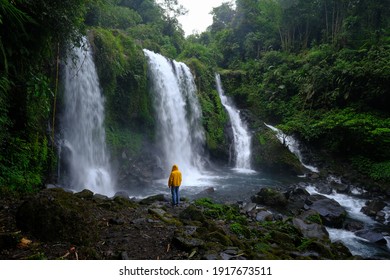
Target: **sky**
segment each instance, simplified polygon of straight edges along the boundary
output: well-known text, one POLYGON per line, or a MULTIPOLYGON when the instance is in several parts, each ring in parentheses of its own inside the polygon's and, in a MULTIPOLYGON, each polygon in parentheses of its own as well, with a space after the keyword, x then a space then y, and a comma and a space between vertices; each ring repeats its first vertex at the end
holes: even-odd
POLYGON ((200 33, 206 30, 206 28, 212 24, 212 16, 210 13, 213 7, 218 7, 224 2, 229 2, 229 0, 178 0, 179 4, 183 5, 189 12, 184 16, 178 17, 178 19, 181 24, 186 36, 191 35, 194 31, 200 33))

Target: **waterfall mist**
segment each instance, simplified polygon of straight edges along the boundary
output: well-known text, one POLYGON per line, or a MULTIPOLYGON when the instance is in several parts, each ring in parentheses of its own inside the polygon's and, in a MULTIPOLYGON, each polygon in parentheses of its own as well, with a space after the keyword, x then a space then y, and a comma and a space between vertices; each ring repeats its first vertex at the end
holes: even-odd
POLYGON ((240 117, 239 111, 234 107, 232 103, 224 93, 219 73, 215 76, 217 88, 222 104, 228 113, 230 120, 233 133, 234 146, 235 168, 239 170, 251 170, 251 137, 245 124, 240 117))
POLYGON ((151 81, 152 87, 153 100, 158 122, 157 129, 157 140, 163 154, 163 160, 165 168, 169 173, 173 164, 177 164, 183 175, 183 184, 192 185, 201 175, 203 167, 203 150, 205 139, 204 132, 201 122, 201 110, 196 93, 197 90, 190 69, 183 63, 168 59, 161 55, 148 50, 143 50, 148 59, 149 71, 149 77, 151 81))
POLYGON ((109 163, 109 157, 106 146, 105 137, 105 131, 103 126, 104 120, 104 99, 101 93, 98 78, 92 56, 90 47, 85 37, 82 43, 82 47, 73 47, 68 55, 64 76, 64 94, 63 98, 64 106, 61 121, 62 134, 60 156, 64 166, 61 167, 60 178, 60 182, 66 186, 76 190, 89 189, 94 192, 111 196, 114 192, 114 184, 109 163))

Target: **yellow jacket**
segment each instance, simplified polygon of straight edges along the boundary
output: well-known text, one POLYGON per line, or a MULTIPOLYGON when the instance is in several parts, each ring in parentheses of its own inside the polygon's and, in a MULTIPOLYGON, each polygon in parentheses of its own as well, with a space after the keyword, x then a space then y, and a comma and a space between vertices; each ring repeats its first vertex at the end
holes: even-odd
POLYGON ((173 165, 171 174, 170 174, 168 182, 168 187, 172 187, 173 186, 177 187, 181 185, 182 179, 182 175, 178 168, 177 164, 173 165))

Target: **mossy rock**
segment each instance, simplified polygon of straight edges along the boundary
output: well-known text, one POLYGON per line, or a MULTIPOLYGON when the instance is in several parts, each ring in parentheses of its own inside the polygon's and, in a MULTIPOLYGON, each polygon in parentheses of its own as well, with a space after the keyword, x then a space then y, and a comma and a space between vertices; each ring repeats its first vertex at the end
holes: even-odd
POLYGON ((222 233, 219 231, 215 231, 210 233, 209 233, 206 238, 211 241, 214 242, 222 244, 220 245, 229 246, 233 246, 233 243, 227 235, 222 233))
POLYGON ((206 219, 202 211, 199 209, 194 205, 190 205, 180 213, 179 217, 184 220, 197 221, 202 222, 202 223, 206 221, 206 219))
POLYGON ((284 194, 274 189, 270 188, 262 188, 256 195, 252 197, 252 202, 260 204, 278 208, 279 207, 285 207, 288 203, 288 201, 284 194))
POLYGON ((16 218, 18 227, 25 231, 31 232, 34 236, 43 241, 67 241, 79 245, 89 244, 97 240, 97 223, 92 211, 89 203, 71 193, 66 192, 62 189, 47 189, 40 192, 27 200, 19 207, 16 218))

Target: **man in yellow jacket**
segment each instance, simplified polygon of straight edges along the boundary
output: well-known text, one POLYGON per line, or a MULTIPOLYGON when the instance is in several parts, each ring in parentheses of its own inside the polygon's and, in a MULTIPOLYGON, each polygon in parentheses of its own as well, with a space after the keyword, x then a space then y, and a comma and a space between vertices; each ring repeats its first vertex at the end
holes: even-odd
POLYGON ((181 184, 182 180, 182 175, 178 168, 179 167, 175 164, 174 164, 171 171, 168 182, 168 187, 170 188, 172 196, 172 206, 178 206, 180 199, 179 192, 179 188, 181 184))

